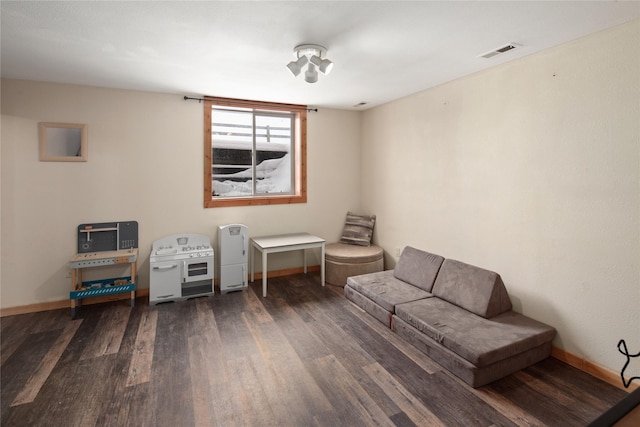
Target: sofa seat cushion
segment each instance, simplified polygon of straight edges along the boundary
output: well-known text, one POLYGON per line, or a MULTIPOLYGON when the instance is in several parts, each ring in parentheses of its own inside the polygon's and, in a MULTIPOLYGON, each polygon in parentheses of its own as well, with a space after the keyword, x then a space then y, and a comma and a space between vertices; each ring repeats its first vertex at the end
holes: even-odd
POLYGON ((487 318, 491 318, 497 315, 511 310, 512 304, 500 275, 492 271, 451 259, 447 259, 443 262, 431 292, 438 297, 478 315, 487 318))
POLYGON ((347 286, 365 296, 389 312, 393 312, 396 305, 425 298, 430 298, 432 294, 393 277, 393 270, 384 271, 357 276, 347 278, 347 286))
POLYGON ((344 288, 344 296, 357 306, 389 328, 391 328, 391 321, 393 313, 383 308, 379 305, 357 291, 347 284, 344 288))
POLYGON ((403 249, 403 251, 394 270, 394 277, 424 290, 424 291, 431 292, 439 270, 444 260, 442 256, 436 255, 408 246, 403 249))
POLYGON ((479 367, 483 367, 514 356, 551 341, 554 337, 556 332, 554 328, 512 311, 507 312, 490 319, 486 319, 438 298, 434 297, 417 301, 399 304, 395 308, 396 315, 407 323, 466 360, 479 367))
POLYGON ((440 344, 426 335, 421 333, 398 317, 393 314, 392 319, 392 330, 405 340, 413 345, 433 360, 474 388, 482 386, 537 363, 543 360, 551 355, 551 341, 514 356, 483 367, 476 366, 440 344))

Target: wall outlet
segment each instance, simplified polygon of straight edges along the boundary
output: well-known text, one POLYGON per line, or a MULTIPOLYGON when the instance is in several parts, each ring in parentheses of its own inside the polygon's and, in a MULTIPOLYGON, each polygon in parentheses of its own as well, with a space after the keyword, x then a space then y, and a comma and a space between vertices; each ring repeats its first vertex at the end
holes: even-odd
POLYGON ((399 257, 401 253, 401 249, 400 247, 396 247, 395 256, 398 257, 399 257))
POLYGON ((65 277, 67 278, 71 278, 71 271, 69 268, 69 271, 68 269, 65 277))

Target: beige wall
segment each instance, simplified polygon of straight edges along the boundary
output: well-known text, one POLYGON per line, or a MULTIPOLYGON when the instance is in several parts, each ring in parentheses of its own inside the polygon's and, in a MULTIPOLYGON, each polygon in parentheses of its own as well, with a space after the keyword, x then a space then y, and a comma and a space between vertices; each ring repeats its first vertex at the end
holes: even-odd
MULTIPOLYGON (((345 212, 350 209, 379 215, 374 240, 385 248, 388 267, 393 267, 396 249, 411 245, 500 272, 505 280, 516 310, 558 327, 555 345, 619 372, 624 361, 615 348, 619 339, 626 338, 630 349, 640 349, 640 53, 639 21, 458 80, 363 113, 329 110, 309 114, 308 176, 309 202, 303 205, 202 209, 202 106, 179 96, 7 80, 2 80, 1 221, 1 308, 65 299, 68 295, 67 262, 75 253, 75 230, 79 223, 135 219, 140 223, 141 287, 148 287, 148 257, 152 240, 178 232, 204 233, 215 239, 215 226, 235 222, 248 224, 251 235, 306 230, 332 240, 339 237, 345 212), (36 126, 39 121, 83 122, 89 125, 89 163, 39 163, 36 126)), ((275 258, 275 269, 302 265, 295 255, 275 258)))
POLYGON ((640 20, 404 98, 364 113, 362 159, 363 209, 377 213, 376 238, 385 248, 389 264, 394 264, 396 249, 409 245, 500 272, 517 310, 555 326, 559 332, 554 345, 619 372, 626 360, 616 349, 618 340, 625 339, 634 352, 640 349, 640 50, 640 20))
MULTIPOLYGON (((2 131, 1 304, 3 308, 66 299, 69 292, 68 261, 76 252, 76 229, 83 223, 136 220, 139 224, 140 264, 140 288, 148 288, 149 252, 153 241, 169 234, 189 232, 207 234, 215 244, 216 226, 232 223, 245 223, 251 236, 301 231, 307 231, 331 240, 339 239, 346 211, 359 209, 360 186, 358 165, 360 152, 360 113, 323 109, 308 114, 308 204, 203 209, 203 106, 196 101, 183 101, 182 96, 10 80, 2 80, 2 131), (85 163, 39 162, 38 157, 38 136, 37 125, 40 121, 84 123, 88 125, 89 145, 89 161, 85 163)), ((302 266, 302 255, 294 253, 270 256, 270 270, 302 266)))

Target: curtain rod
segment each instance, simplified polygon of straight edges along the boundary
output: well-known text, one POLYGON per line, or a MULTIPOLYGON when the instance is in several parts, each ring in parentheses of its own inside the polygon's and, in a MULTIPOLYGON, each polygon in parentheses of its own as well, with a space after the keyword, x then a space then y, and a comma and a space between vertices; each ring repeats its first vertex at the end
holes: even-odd
MULTIPOLYGON (((184 96, 184 99, 185 101, 190 100, 196 100, 200 103, 206 100, 203 98, 196 98, 192 97, 184 96)), ((309 112, 318 112, 318 109, 316 108, 307 108, 306 110, 309 112)))
POLYGON ((184 99, 185 101, 190 100, 195 100, 199 101, 199 103, 203 102, 205 100, 202 98, 196 98, 192 97, 184 96, 184 99))

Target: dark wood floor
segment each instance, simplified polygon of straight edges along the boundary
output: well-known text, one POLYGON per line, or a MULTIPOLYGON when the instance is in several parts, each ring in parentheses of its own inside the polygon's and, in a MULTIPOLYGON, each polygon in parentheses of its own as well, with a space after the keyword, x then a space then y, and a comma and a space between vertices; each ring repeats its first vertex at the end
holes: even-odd
POLYGON ((142 298, 132 310, 126 302, 83 306, 76 320, 71 320, 67 309, 1 318, 1 426, 10 426, 324 426, 390 425, 405 426, 507 426, 518 425, 583 426, 625 396, 624 392, 552 358, 477 390, 467 386, 345 299, 340 288, 320 287, 318 273, 269 279, 269 297, 261 299, 258 281, 247 291, 149 307, 142 298))

